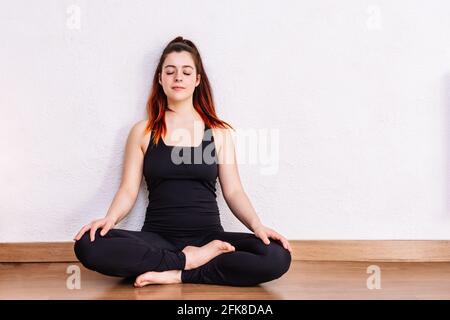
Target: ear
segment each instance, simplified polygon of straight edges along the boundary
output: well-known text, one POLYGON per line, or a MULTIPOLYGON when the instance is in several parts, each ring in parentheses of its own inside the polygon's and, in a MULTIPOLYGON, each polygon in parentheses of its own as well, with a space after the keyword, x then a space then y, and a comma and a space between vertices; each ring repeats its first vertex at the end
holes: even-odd
POLYGON ((160 85, 162 85, 161 80, 161 73, 158 73, 158 81, 160 85))
POLYGON ((196 87, 198 86, 201 80, 201 74, 197 74, 197 78, 196 87))

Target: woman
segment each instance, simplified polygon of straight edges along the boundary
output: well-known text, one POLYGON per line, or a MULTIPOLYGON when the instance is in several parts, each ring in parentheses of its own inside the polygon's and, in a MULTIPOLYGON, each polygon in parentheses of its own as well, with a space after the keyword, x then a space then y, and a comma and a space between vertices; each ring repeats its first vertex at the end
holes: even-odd
POLYGON ((162 54, 154 75, 152 90, 147 104, 148 118, 134 125, 127 139, 124 168, 122 181, 105 218, 94 221, 82 228, 75 237, 74 251, 77 257, 86 268, 108 275, 123 277, 137 277, 134 286, 141 287, 150 284, 191 283, 219 284, 237 286, 250 286, 276 279, 283 275, 289 268, 291 260, 291 246, 284 237, 261 223, 240 182, 232 137, 229 131, 232 127, 217 117, 212 97, 211 88, 197 48, 191 41, 178 37, 168 44, 162 54), (144 224, 140 232, 112 228, 128 214, 135 203, 143 174, 149 191, 149 201, 144 224), (218 177, 223 195, 232 213, 254 233, 225 232, 221 224, 216 198, 216 181, 218 177))

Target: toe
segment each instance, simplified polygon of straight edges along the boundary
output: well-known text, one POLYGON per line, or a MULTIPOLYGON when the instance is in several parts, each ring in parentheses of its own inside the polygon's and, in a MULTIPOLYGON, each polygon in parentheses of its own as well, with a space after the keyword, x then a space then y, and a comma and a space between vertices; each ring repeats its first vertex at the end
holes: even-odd
POLYGON ((144 281, 145 280, 143 276, 142 275, 138 277, 137 276, 135 283, 139 286, 141 286, 144 281))
POLYGON ((233 251, 234 249, 234 248, 230 243, 226 243, 225 249, 227 250, 225 251, 233 251))
POLYGON ((229 243, 225 242, 224 242, 222 246, 222 250, 223 249, 228 251, 229 250, 231 250, 231 245, 229 243))

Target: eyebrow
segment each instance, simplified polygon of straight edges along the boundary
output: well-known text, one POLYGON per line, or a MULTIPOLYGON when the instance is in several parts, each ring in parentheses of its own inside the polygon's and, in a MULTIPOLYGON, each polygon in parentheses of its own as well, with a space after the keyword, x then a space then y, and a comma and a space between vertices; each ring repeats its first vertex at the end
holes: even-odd
MULTIPOLYGON (((184 65, 181 67, 186 68, 184 67, 189 67, 193 69, 194 68, 190 65, 184 65)), ((171 65, 167 65, 163 68, 171 67, 175 67, 174 68, 177 66, 171 65)))

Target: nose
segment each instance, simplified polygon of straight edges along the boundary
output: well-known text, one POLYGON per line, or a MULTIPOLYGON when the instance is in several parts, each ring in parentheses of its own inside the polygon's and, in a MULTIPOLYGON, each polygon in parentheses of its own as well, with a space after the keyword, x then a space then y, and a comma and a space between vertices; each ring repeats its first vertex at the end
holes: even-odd
POLYGON ((181 81, 182 79, 182 70, 180 70, 176 72, 175 82, 176 81, 181 81))

